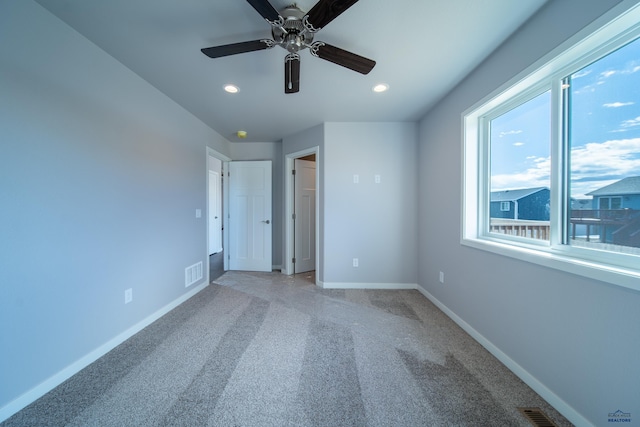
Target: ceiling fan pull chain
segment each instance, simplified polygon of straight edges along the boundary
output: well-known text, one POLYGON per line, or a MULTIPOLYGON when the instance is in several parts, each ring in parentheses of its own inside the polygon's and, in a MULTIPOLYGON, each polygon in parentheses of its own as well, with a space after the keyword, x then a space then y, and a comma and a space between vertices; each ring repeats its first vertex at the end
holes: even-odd
POLYGON ((300 65, 300 55, 296 53, 289 53, 285 58, 285 93, 295 93, 299 91, 300 65))

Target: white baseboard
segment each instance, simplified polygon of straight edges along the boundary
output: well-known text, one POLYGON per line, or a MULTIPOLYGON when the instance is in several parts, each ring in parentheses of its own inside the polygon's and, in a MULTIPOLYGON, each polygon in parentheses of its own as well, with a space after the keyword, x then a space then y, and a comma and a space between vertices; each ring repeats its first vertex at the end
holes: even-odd
POLYGON ((317 284, 321 287, 327 289, 360 289, 383 290, 393 290, 414 289, 418 289, 418 285, 411 283, 359 283, 337 282, 322 282, 317 280, 317 284))
POLYGON ((206 280, 178 298, 115 337, 54 375, 1 408, 0 409, 0 422, 5 420, 59 385, 134 335, 208 286, 208 280, 206 280))
POLYGON ((457 315, 445 305, 423 288, 419 286, 415 288, 448 316, 475 340, 486 349, 510 370, 544 399, 559 412, 572 423, 577 426, 589 426, 593 424, 587 420, 578 412, 532 375, 516 362, 508 356, 465 321, 457 315))

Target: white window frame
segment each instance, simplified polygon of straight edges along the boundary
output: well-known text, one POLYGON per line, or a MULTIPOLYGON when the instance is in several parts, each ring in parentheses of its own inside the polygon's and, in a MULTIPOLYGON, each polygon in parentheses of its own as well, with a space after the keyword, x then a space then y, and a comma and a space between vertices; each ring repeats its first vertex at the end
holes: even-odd
POLYGON ((562 79, 605 56, 640 35, 640 4, 625 0, 619 5, 479 103, 463 113, 462 120, 463 161, 462 168, 462 209, 461 244, 622 286, 640 291, 640 256, 609 252, 573 246, 564 241, 567 211, 563 191, 569 153, 563 144, 562 125, 562 79), (541 241, 489 232, 490 179, 489 164, 489 123, 493 119, 547 90, 551 91, 551 213, 550 241, 541 241))
POLYGON ((511 203, 508 201, 503 201, 501 202, 500 203, 500 211, 503 212, 509 212, 512 210, 510 209, 511 203))

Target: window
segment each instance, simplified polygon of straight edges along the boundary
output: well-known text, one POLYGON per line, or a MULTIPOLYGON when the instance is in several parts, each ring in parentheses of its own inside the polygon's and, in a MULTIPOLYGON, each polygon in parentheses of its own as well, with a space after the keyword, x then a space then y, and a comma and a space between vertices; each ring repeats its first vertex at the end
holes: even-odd
POLYGON ((640 6, 636 6, 608 24, 576 43, 518 82, 464 115, 464 190, 462 243, 639 289, 640 267, 640 23, 640 6))
POLYGON ((622 208, 622 197, 599 197, 598 200, 599 210, 616 210, 622 208))

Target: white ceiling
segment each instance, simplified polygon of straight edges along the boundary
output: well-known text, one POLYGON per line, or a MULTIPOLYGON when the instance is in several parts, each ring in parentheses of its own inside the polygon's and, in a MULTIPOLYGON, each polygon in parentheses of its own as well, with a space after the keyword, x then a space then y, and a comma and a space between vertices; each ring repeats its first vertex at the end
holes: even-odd
MULTIPOLYGON (((287 52, 279 47, 211 60, 199 51, 204 47, 270 37, 270 25, 244 0, 114 0, 98 1, 76 0, 36 0, 44 7, 207 124, 230 141, 240 141, 236 136, 237 130, 247 130, 247 141, 271 142, 327 121, 416 121, 548 0, 361 0, 317 33, 315 38, 376 61, 377 65, 367 76, 314 57, 306 50, 301 52, 300 93, 284 95, 284 58, 287 52), (387 83, 391 89, 382 95, 372 92, 372 87, 379 82, 387 83), (225 83, 233 83, 240 87, 240 93, 232 95, 222 91, 225 83)), ((307 12, 316 0, 297 0, 298 7, 307 12)), ((278 11, 291 4, 291 0, 270 0, 278 11)))

